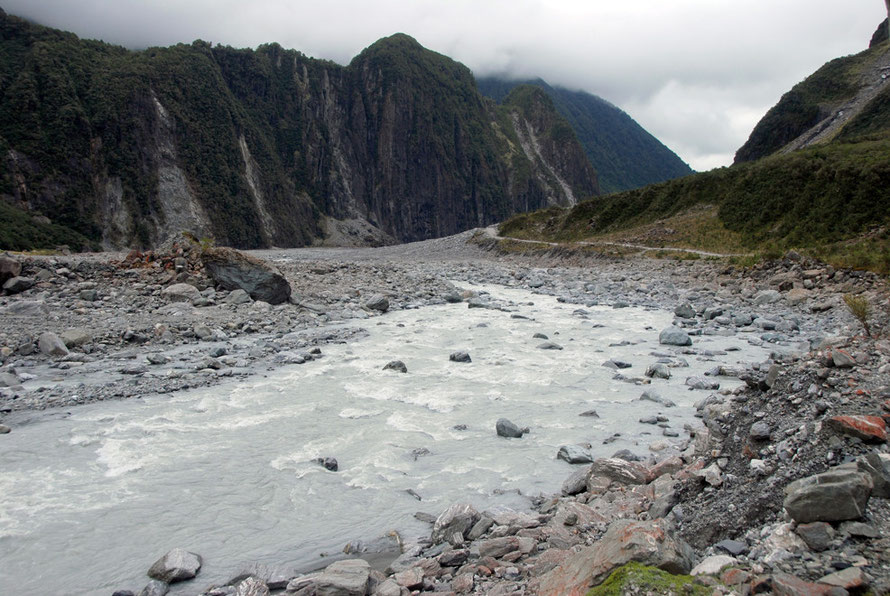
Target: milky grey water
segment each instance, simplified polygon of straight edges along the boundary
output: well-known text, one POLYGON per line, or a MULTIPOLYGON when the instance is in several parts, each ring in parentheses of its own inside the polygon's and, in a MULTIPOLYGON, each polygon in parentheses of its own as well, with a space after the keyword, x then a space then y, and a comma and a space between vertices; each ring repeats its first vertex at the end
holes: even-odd
MULTIPOLYGON (((19 427, 0 440, 0 593, 109 594, 116 589, 141 589, 150 563, 175 546, 203 554, 206 563, 197 579, 181 590, 193 593, 226 579, 245 562, 309 564, 357 539, 369 540, 395 529, 410 537, 429 530, 412 516, 418 509, 436 514, 453 502, 468 501, 479 507, 527 507, 527 495, 556 492, 573 467, 554 458, 560 445, 590 441, 599 457, 625 447, 645 455, 648 443, 661 438, 661 428, 636 422, 640 417, 662 411, 676 430, 694 419, 691 405, 708 393, 685 388, 685 378, 723 364, 762 362, 767 351, 748 344, 745 336, 696 338, 695 350, 739 349, 714 358, 685 354, 690 368, 675 368, 672 380, 655 380, 650 387, 681 406, 668 409, 637 399, 645 388, 612 380, 614 372, 600 364, 614 357, 634 364, 622 373, 639 377, 666 347, 658 345, 658 332, 672 321, 670 312, 632 308, 590 307, 587 319, 572 313, 579 307, 520 290, 485 287, 492 295, 515 302, 514 313, 447 305, 395 312, 360 323, 370 335, 351 344, 325 346, 323 359, 200 390, 84 406, 19 427), (495 421, 504 416, 532 431, 519 441, 495 436, 495 421), (341 470, 332 474, 312 461, 325 455, 338 458, 341 470), (565 347, 560 351, 538 349, 537 331, 565 347), (396 358, 406 362, 408 375, 382 370, 383 365, 396 358), (449 362, 450 351, 469 349, 472 364, 449 362), (602 441, 616 432, 623 438, 605 446, 602 441), (577 415, 596 408, 600 419, 577 415), (412 452, 423 447, 431 454, 415 457, 412 452), (424 499, 420 503, 407 492, 410 488, 424 499), (628 339, 636 344, 609 347, 628 339)), ((724 388, 737 386, 738 380, 720 378, 724 388)))

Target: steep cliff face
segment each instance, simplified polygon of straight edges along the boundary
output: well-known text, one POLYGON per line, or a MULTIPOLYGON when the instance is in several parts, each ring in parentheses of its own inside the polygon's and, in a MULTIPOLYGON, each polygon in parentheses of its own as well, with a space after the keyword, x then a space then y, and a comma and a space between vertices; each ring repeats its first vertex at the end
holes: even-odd
POLYGON ((345 67, 270 45, 249 51, 200 43, 134 52, 34 25, 0 14, 0 152, 4 165, 0 181, 0 199, 35 216, 42 215, 107 247, 150 246, 183 229, 236 247, 301 246, 322 240, 332 220, 365 222, 380 232, 368 236, 406 241, 444 235, 505 219, 510 214, 551 204, 569 204, 598 193, 595 174, 573 134, 553 135, 564 123, 545 96, 530 98, 521 105, 499 106, 478 94, 472 74, 462 65, 424 48, 408 36, 396 35, 373 44, 345 67), (540 151, 529 153, 521 140, 535 139, 540 151))

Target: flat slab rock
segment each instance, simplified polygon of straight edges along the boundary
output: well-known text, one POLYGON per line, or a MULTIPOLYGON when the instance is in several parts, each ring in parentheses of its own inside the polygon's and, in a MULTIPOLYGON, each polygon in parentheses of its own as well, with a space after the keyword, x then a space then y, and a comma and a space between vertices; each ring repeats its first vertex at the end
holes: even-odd
POLYGON ((867 442, 887 442, 887 430, 885 420, 879 416, 872 416, 852 415, 850 416, 836 416, 831 418, 827 421, 827 425, 831 428, 837 431, 860 439, 867 442))

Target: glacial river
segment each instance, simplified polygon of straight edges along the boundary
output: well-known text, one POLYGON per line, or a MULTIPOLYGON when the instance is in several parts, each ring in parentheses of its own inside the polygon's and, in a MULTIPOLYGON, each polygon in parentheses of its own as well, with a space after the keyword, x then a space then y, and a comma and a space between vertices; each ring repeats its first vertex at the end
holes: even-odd
MULTIPOLYGON (((590 442, 596 456, 607 456, 624 447, 646 456, 648 443, 662 439, 662 428, 637 422, 641 417, 662 412, 684 439, 683 423, 694 422, 692 403, 709 395, 683 386, 687 376, 700 375, 719 364, 763 362, 768 350, 748 344, 747 336, 694 338, 696 355, 658 344, 658 333, 673 320, 669 311, 591 306, 584 316, 552 297, 498 287, 484 287, 492 296, 512 302, 511 312, 467 308, 467 303, 398 311, 356 323, 370 334, 347 345, 329 345, 320 360, 261 373, 240 381, 182 393, 77 407, 67 416, 47 415, 0 438, 0 594, 109 594, 116 589, 142 589, 148 567, 173 546, 202 554, 205 564, 197 579, 175 587, 174 593, 196 593, 213 583, 221 583, 249 562, 317 566, 321 553, 337 554, 347 542, 373 539, 395 529, 408 538, 429 532, 429 526, 414 519, 416 510, 437 514, 452 503, 470 501, 480 509, 496 507, 528 508, 527 496, 556 492, 574 467, 554 458, 560 445, 590 442), (673 368, 673 377, 644 387, 611 379, 616 372, 601 365, 611 357, 633 363, 621 373, 642 378, 647 366, 667 352, 686 359, 689 368, 673 368), (495 435, 495 421, 503 416, 532 431, 521 439, 506 440, 495 435), (638 399, 645 389, 652 389, 679 405, 669 409, 638 399), (533 334, 544 333, 564 350, 541 350, 533 334), (339 459, 339 472, 327 471, 313 460, 327 455, 339 459), (400 359, 409 367, 407 375, 381 369, 389 360, 400 359), (450 352, 468 349, 472 363, 449 362, 450 352), (703 351, 728 350, 720 356, 702 356, 703 351), (594 408, 600 418, 578 416, 594 408), (617 432, 622 436, 608 445, 602 442, 617 432)), ((723 389, 739 385, 737 379, 719 378, 723 389)))

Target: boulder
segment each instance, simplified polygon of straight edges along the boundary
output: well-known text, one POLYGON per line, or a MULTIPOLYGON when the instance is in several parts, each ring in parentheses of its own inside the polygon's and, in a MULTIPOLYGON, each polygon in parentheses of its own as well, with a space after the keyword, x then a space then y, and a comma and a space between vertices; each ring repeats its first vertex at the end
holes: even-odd
POLYGON ((559 448, 557 455, 557 459, 561 459, 571 464, 582 464, 594 462, 590 450, 579 445, 564 445, 559 448))
POLYGON ((674 537, 665 521, 661 519, 657 520, 637 521, 623 519, 613 522, 604 536, 593 545, 568 556, 563 563, 544 575, 530 586, 533 593, 543 596, 580 596, 586 593, 591 586, 599 585, 615 569, 632 561, 659 568, 673 574, 684 574, 690 571, 694 554, 691 548, 679 538, 674 537))
POLYGON ((754 304, 759 306, 776 303, 782 298, 781 292, 774 290, 765 290, 758 293, 754 298, 754 304))
POLYGON ((645 373, 646 376, 652 378, 669 379, 671 376, 671 372, 669 368, 666 364, 662 363, 655 363, 648 367, 645 373))
POLYGON ((680 328, 672 326, 660 332, 659 339, 659 343, 664 345, 687 346, 692 345, 692 341, 688 334, 680 328))
POLYGON ((92 338, 90 333, 87 329, 76 328, 74 329, 68 329, 61 333, 60 338, 67 348, 77 347, 90 342, 92 338))
POLYGON ((69 352, 62 339, 56 334, 52 332, 45 332, 38 337, 38 346, 41 352, 46 355, 59 357, 66 356, 70 353, 69 352))
POLYGON ((317 578, 315 584, 315 596, 366 596, 371 572, 369 563, 361 559, 346 559, 348 560, 337 561, 328 566, 317 578))
POLYGON ((787 573, 776 573, 772 578, 772 593, 778 596, 845 596, 849 593, 843 589, 828 585, 808 582, 787 573))
POLYGON ((200 556, 180 548, 175 548, 154 563, 149 570, 148 574, 151 578, 168 583, 173 583, 194 578, 199 571, 202 565, 202 560, 200 556))
POLYGON ((886 498, 890 498, 890 454, 873 452, 859 459, 857 463, 860 472, 868 473, 871 477, 873 482, 873 488, 872 495, 877 497, 886 498))
POLYGON ((437 544, 447 541, 451 542, 456 533, 462 540, 480 519, 481 515, 472 505, 466 504, 456 504, 451 506, 439 515, 434 523, 431 535, 431 540, 433 544, 437 544))
POLYGON ((817 552, 821 552, 828 549, 835 534, 833 527, 829 524, 825 522, 812 522, 806 523, 798 524, 795 531, 811 550, 817 552))
POLYGON ((381 294, 373 294, 364 304, 364 308, 376 311, 383 313, 387 312, 390 306, 389 300, 381 294))
POLYGON ((33 287, 35 282, 33 278, 17 276, 7 280, 3 284, 1 288, 9 294, 17 294, 25 291, 33 287))
POLYGON ((402 373, 407 373, 407 367, 402 361, 398 360, 393 360, 386 364, 383 368, 383 370, 391 370, 396 371, 402 373))
POLYGON ((459 350, 461 351, 456 351, 450 354, 449 360, 453 362, 465 363, 469 363, 472 361, 470 356, 468 352, 464 350, 459 350))
POLYGON ((207 273, 216 284, 226 290, 244 289, 255 300, 260 300, 274 305, 286 302, 291 294, 291 287, 282 274, 274 267, 258 259, 230 248, 211 248, 202 252, 201 258, 207 273))
POLYGON ((512 422, 505 418, 501 418, 496 421, 496 431, 498 436, 509 438, 520 438, 524 435, 524 430, 520 428, 512 422))
POLYGON ((883 418, 879 416, 868 416, 853 415, 849 416, 835 416, 826 421, 826 426, 835 430, 838 432, 855 437, 867 442, 876 442, 878 443, 887 441, 887 431, 886 424, 883 418))
POLYGON ((771 428, 765 421, 758 421, 753 424, 749 430, 749 436, 752 440, 759 441, 769 440, 771 433, 771 428))
POLYGON ((653 391, 649 390, 642 393, 638 401, 650 401, 656 403, 665 407, 674 407, 677 405, 673 401, 663 397, 653 391))
POLYGON ((225 304, 235 305, 246 304, 251 302, 251 298, 249 294, 243 289, 239 288, 231 291, 224 300, 225 304))
POLYGON ((43 300, 18 300, 2 310, 2 314, 29 317, 45 316, 50 312, 43 300))
POLYGON ((699 376, 693 376, 687 378, 685 382, 686 385, 693 389, 702 390, 718 390, 720 386, 719 382, 699 376))
POLYGON ((169 583, 154 579, 148 582, 139 593, 138 596, 165 596, 169 591, 169 583))
POLYGON ((162 291, 162 296, 173 302, 189 302, 200 297, 201 297, 200 291, 193 285, 185 283, 176 283, 166 287, 162 291))
POLYGON ((17 277, 21 274, 21 263, 13 257, 7 254, 0 255, 0 287, 10 279, 17 277))
POLYGON ((799 523, 819 521, 833 522, 857 519, 863 515, 873 488, 873 483, 870 475, 852 470, 834 468, 826 472, 798 480, 788 485, 785 489, 784 507, 792 518, 799 523))
POLYGON ((694 576, 701 575, 716 575, 727 566, 735 565, 738 561, 735 557, 724 555, 713 555, 704 559, 691 570, 690 575, 694 576))
POLYGON ((231 593, 231 596, 270 596, 270 588, 263 580, 256 577, 251 576, 242 580, 234 585, 234 592, 231 593))
POLYGON ((646 484, 648 477, 648 471, 646 467, 638 463, 628 461, 618 458, 599 458, 594 461, 591 467, 591 475, 604 477, 620 483, 629 485, 646 484))
POLYGON ((511 552, 518 551, 525 555, 529 553, 538 545, 533 538, 527 537, 508 536, 506 537, 494 538, 480 541, 476 543, 481 557, 491 557, 498 559, 511 552))
POLYGON ((674 311, 675 316, 685 319, 694 319, 696 315, 696 310, 688 303, 684 303, 677 306, 674 311))
POLYGON ((577 470, 570 475, 563 483, 561 489, 561 493, 565 496, 570 496, 582 493, 587 489, 587 481, 589 473, 589 467, 585 467, 577 470))

